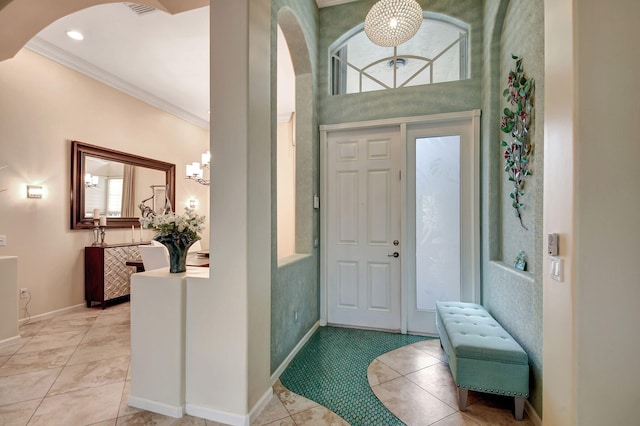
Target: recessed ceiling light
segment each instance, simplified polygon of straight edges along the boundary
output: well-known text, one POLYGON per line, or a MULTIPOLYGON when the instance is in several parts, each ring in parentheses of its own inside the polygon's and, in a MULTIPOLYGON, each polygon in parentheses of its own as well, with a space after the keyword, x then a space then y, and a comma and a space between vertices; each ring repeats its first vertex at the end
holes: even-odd
POLYGON ((78 31, 74 30, 67 31, 67 36, 75 40, 82 41, 84 38, 83 34, 78 31))

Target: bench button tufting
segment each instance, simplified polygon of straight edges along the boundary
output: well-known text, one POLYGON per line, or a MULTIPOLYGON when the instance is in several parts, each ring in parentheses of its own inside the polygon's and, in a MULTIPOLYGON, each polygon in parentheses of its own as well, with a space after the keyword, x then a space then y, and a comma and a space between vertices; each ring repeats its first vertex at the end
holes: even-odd
MULTIPOLYGON (((485 348, 491 350, 488 356, 493 357, 493 350, 497 351, 496 354, 501 351, 501 347, 506 345, 513 339, 489 313, 482 306, 451 303, 439 305, 439 313, 444 320, 441 325, 448 336, 456 342, 456 336, 459 341, 452 349, 454 353, 451 357, 447 353, 447 358, 457 360, 456 347, 472 347, 484 352, 485 348), (503 343, 495 341, 496 337, 502 339, 503 343), (482 343, 476 338, 483 338, 482 343), (486 329, 487 324, 492 329, 486 329), (450 309, 442 309, 443 306, 450 309)), ((486 383, 475 384, 465 383, 468 377, 459 372, 459 382, 455 384, 460 388, 502 395, 528 397, 527 392, 516 392, 508 390, 509 386, 503 386, 499 383, 492 383, 493 388, 485 388, 486 383)), ((521 368, 527 368, 528 364, 521 368)))

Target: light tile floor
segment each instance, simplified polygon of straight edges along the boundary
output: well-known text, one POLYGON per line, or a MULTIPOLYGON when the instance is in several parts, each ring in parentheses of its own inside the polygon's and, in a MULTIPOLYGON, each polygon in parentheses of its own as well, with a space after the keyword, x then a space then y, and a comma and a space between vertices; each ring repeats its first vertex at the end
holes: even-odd
POLYGON ((431 339, 400 348, 382 355, 372 362, 367 371, 368 381, 379 400, 397 417, 408 425, 460 426, 511 425, 530 426, 535 425, 525 413, 523 421, 516 421, 513 415, 513 398, 496 396, 469 391, 467 409, 463 412, 458 411, 457 390, 438 339, 431 339))
MULTIPOLYGON (((21 339, 15 344, 0 346, 0 425, 94 426, 149 425, 222 425, 215 422, 190 416, 175 419, 127 406, 130 386, 130 326, 129 303, 103 309, 84 309, 47 320, 28 323, 20 327, 21 339)), ((437 339, 404 347, 383 355, 369 365, 368 378, 373 391, 394 414, 408 425, 516 425, 527 426, 533 424, 526 416, 523 422, 513 421, 510 400, 488 398, 470 392, 468 409, 464 414, 457 411, 456 390, 447 367, 441 360, 442 355, 437 339)), ((289 391, 278 381, 274 386, 275 396, 252 425, 348 425, 345 421, 325 407, 289 391)))

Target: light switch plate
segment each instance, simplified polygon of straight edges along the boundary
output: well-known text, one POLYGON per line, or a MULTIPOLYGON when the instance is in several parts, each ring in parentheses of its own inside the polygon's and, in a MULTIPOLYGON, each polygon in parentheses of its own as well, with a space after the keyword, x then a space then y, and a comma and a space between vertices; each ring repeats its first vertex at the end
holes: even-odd
POLYGON ((6 246, 7 244, 7 239, 6 235, 0 235, 0 246, 6 246))
POLYGON ((551 270, 550 274, 552 279, 561 282, 563 281, 563 263, 562 259, 554 257, 552 257, 551 260, 550 268, 551 270))

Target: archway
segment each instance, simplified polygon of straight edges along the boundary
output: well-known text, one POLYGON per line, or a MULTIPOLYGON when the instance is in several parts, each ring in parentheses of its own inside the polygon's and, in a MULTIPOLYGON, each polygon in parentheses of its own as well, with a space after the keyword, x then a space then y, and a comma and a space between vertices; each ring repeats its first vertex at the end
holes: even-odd
POLYGON ((295 245, 295 253, 311 253, 313 245, 313 208, 311 204, 302 200, 310 200, 313 195, 308 193, 313 187, 313 170, 308 166, 312 164, 313 118, 313 78, 309 53, 304 35, 295 15, 290 9, 284 8, 278 12, 278 24, 282 31, 290 54, 295 76, 295 115, 293 135, 295 142, 295 245))
MULTIPOLYGON (((30 40, 41 30, 53 22, 65 16, 83 9, 102 4, 115 3, 120 3, 120 1, 99 0, 72 0, 64 1, 48 0, 44 6, 42 1, 36 0, 0 0, 0 41, 0 61, 11 58, 30 40)), ((209 5, 209 0, 138 0, 137 3, 154 8, 173 14, 209 5)))

